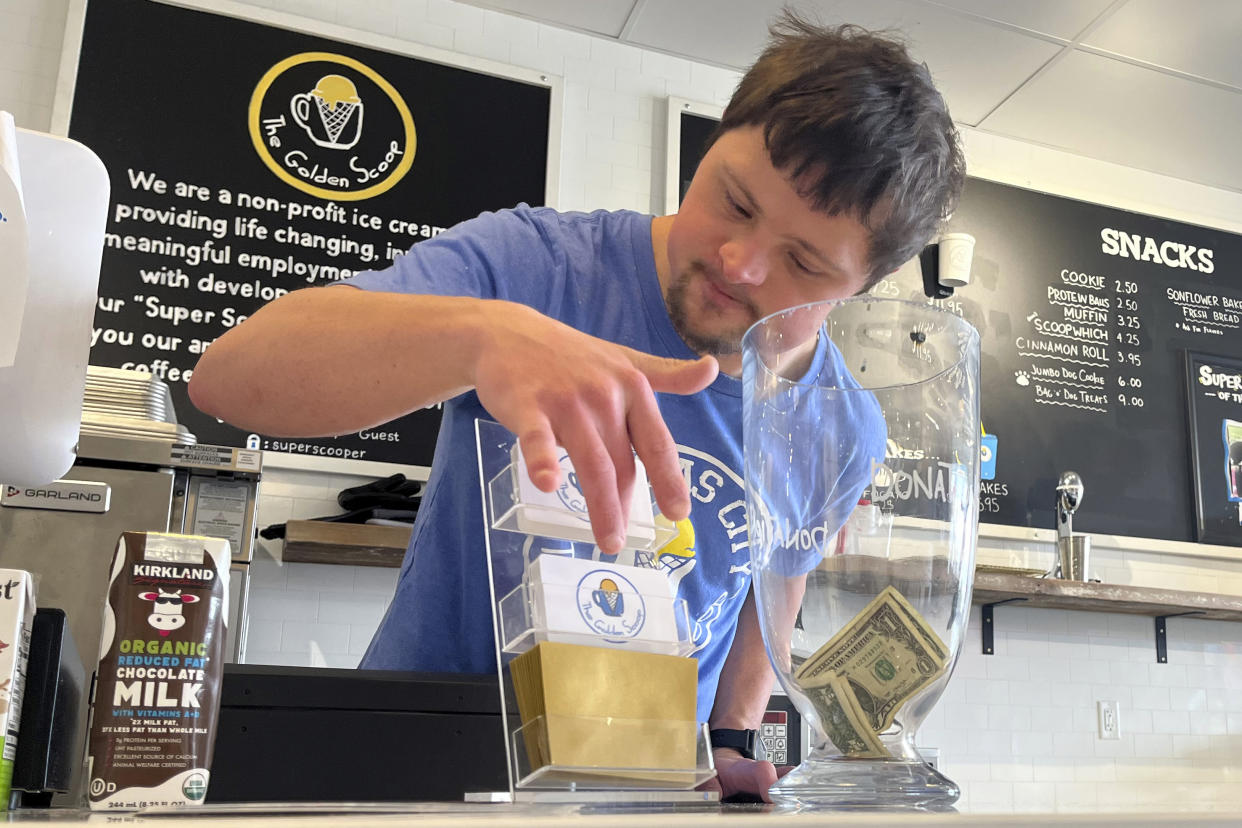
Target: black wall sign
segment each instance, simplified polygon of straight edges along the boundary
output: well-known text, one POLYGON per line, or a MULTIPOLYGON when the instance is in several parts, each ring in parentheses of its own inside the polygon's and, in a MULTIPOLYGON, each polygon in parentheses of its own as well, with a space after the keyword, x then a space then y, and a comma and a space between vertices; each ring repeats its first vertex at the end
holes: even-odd
POLYGON ((1202 542, 1242 546, 1242 359, 1186 352, 1186 399, 1191 438, 1191 457, 1196 509, 1196 536, 1202 542))
MULTIPOLYGON (((996 440, 996 478, 982 482, 980 522, 1054 529, 1054 487, 1061 471, 1076 470, 1086 483, 1083 505, 1075 516, 1076 531, 1173 540, 1236 543, 1237 535, 1197 528, 1188 425, 1182 389, 1186 349, 1203 350, 1242 360, 1242 236, 971 178, 949 229, 976 236, 971 283, 937 304, 968 319, 981 333, 982 424, 996 440)), ((874 295, 928 303, 917 267, 910 264, 875 286, 874 295)), ((1205 480, 1224 479, 1224 471, 1207 469, 1205 480)), ((681 142, 682 165, 693 145, 681 142)))
POLYGON ((245 445, 314 456, 430 465, 440 414, 423 410, 358 435, 316 440, 288 440, 244 433, 201 414, 189 402, 184 385, 207 344, 273 298, 299 288, 331 284, 362 270, 383 268, 412 245, 485 210, 545 202, 551 92, 545 87, 233 18, 144 0, 92 0, 87 9, 68 135, 97 152, 111 174, 112 196, 91 352, 92 364, 148 371, 170 382, 179 417, 202 442, 245 445))
POLYGON ((682 110, 679 121, 680 128, 679 135, 680 150, 678 163, 679 173, 678 188, 679 202, 684 199, 698 164, 707 148, 708 142, 719 124, 719 119, 682 110))

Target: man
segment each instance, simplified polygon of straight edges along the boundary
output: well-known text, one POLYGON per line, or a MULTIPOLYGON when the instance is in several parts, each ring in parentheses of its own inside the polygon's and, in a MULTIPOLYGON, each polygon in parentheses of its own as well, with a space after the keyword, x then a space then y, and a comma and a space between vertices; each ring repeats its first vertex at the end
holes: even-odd
MULTIPOLYGON (((621 552, 637 454, 643 461, 661 512, 682 530, 652 561, 668 571, 690 608, 700 675, 700 717, 722 732, 757 728, 772 684, 751 594, 741 471, 741 337, 762 316, 797 305, 858 294, 917 254, 957 202, 965 171, 956 131, 925 67, 914 64, 900 45, 853 27, 819 29, 787 13, 773 29, 771 44, 739 85, 677 215, 653 218, 629 212, 573 214, 524 207, 481 216, 414 247, 387 271, 358 275, 351 286, 301 290, 277 300, 212 344, 195 370, 189 393, 199 408, 248 430, 293 437, 351 433, 444 400, 435 462, 394 599, 361 667, 489 672, 495 669, 473 431, 475 417, 495 419, 517 435, 530 477, 545 492, 560 484, 558 445, 568 451, 589 510, 599 555, 621 552)), ((772 764, 745 759, 736 747, 716 747, 722 792, 763 796, 776 777, 772 764)))

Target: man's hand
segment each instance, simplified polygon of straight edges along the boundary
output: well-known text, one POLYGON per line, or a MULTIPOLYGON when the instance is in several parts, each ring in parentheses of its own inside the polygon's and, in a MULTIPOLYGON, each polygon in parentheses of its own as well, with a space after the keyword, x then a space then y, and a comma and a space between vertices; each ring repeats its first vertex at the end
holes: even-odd
POLYGON ((661 513, 673 522, 689 516, 689 495, 673 440, 657 408, 654 392, 692 394, 710 385, 719 371, 715 359, 677 360, 657 357, 589 336, 520 304, 488 301, 482 310, 485 318, 473 358, 473 384, 483 405, 500 423, 517 435, 531 480, 541 491, 554 491, 561 480, 556 446, 562 446, 569 453, 586 502, 597 544, 604 553, 615 554, 623 548, 635 474, 634 451, 645 465, 661 513))
POLYGON ((741 801, 752 798, 756 801, 771 802, 768 790, 778 780, 778 774, 774 765, 767 760, 753 760, 742 757, 734 748, 714 748, 713 753, 717 777, 700 786, 700 790, 716 790, 720 792, 722 800, 733 797, 741 801))

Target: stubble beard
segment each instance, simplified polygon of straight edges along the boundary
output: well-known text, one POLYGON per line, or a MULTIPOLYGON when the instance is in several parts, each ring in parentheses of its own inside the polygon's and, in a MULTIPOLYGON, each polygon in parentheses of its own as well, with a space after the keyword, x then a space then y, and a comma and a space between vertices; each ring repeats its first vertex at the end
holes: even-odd
MULTIPOLYGON (((743 336, 752 323, 760 318, 759 310, 751 304, 744 302, 750 320, 741 326, 722 331, 708 331, 697 329, 691 315, 689 295, 692 280, 697 275, 704 279, 708 278, 699 263, 695 262, 672 281, 667 290, 665 299, 668 313, 675 330, 691 349, 701 355, 721 357, 734 355, 740 353, 743 336)), ((698 313, 701 320, 717 314, 711 306, 703 306, 698 313)))

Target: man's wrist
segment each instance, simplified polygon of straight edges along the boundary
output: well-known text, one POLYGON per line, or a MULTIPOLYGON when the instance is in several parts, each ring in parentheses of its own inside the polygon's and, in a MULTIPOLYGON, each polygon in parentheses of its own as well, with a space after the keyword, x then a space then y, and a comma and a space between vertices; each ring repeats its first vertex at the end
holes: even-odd
POLYGON ((724 748, 733 749, 743 757, 749 759, 760 758, 762 751, 762 743, 757 730, 747 729, 733 729, 719 728, 709 730, 709 737, 713 749, 724 748))

